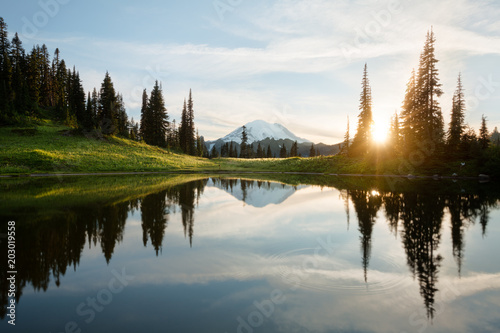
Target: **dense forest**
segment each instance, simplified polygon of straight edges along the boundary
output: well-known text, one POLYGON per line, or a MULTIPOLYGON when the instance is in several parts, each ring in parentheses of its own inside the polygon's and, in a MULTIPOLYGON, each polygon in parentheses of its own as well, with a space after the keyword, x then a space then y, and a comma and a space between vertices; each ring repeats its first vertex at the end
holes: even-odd
POLYGON ((59 49, 55 50, 52 59, 46 45, 35 45, 30 52, 26 52, 17 33, 9 41, 7 25, 0 16, 0 124, 18 126, 28 125, 44 118, 54 119, 90 137, 106 135, 116 135, 126 138, 165 148, 177 149, 187 154, 201 156, 205 154, 203 140, 197 133, 195 128, 192 92, 189 93, 189 102, 185 105, 180 126, 176 126, 175 121, 170 123, 161 86, 157 81, 149 96, 144 90, 140 123, 128 118, 122 94, 116 91, 110 74, 106 72, 100 88, 94 88, 92 92, 85 93, 79 73, 74 66, 71 70, 61 56, 59 49))

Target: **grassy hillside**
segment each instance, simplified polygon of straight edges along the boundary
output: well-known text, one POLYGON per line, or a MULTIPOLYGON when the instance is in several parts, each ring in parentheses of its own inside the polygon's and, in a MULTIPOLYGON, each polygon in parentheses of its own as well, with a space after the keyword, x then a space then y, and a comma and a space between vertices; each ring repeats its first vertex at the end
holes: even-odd
POLYGON ((207 160, 184 155, 172 154, 165 150, 140 143, 115 137, 101 138, 88 138, 81 134, 73 134, 65 127, 47 121, 45 124, 29 130, 9 128, 0 128, 0 174, 89 172, 144 171, 193 171, 203 169, 209 170, 215 168, 214 164, 207 160))

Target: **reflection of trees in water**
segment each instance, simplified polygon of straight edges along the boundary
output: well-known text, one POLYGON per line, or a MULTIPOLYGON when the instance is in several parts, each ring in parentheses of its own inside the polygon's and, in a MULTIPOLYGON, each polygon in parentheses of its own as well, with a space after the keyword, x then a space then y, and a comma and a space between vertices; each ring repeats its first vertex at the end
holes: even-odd
POLYGON ((146 248, 149 239, 151 239, 151 243, 156 252, 157 257, 162 248, 163 239, 168 222, 169 210, 169 204, 166 199, 167 190, 165 190, 158 193, 151 194, 142 199, 140 205, 142 225, 143 235, 143 243, 146 248))
POLYGON ((364 278, 366 283, 368 278, 367 275, 371 253, 372 239, 372 233, 378 211, 381 205, 381 198, 377 195, 368 191, 361 190, 359 191, 351 191, 350 196, 352 201, 358 218, 359 226, 358 230, 362 233, 360 237, 361 243, 362 259, 362 263, 364 271, 364 278))
POLYGON ((343 198, 350 198, 356 211, 359 227, 364 275, 366 282, 371 250, 371 239, 373 227, 378 210, 383 207, 389 228, 394 235, 400 234, 407 258, 407 264, 414 277, 419 282, 420 292, 427 310, 427 316, 432 319, 435 312, 434 306, 437 287, 439 269, 443 258, 438 252, 441 239, 442 224, 445 211, 449 211, 452 239, 453 255, 457 263, 459 277, 461 273, 465 250, 464 238, 466 229, 478 220, 485 236, 487 229, 489 212, 492 207, 498 207, 498 195, 486 195, 483 191, 473 194, 459 193, 446 193, 422 186, 413 191, 399 192, 374 192, 356 189, 343 190, 343 198))
MULTIPOLYGON (((16 267, 21 267, 16 278, 17 290, 16 296, 18 303, 25 285, 30 284, 38 291, 47 289, 52 278, 57 286, 69 267, 76 269, 79 264, 84 247, 100 246, 106 262, 110 263, 117 244, 123 241, 125 225, 129 213, 140 211, 142 223, 144 247, 150 241, 157 256, 161 251, 170 213, 179 208, 185 235, 193 245, 195 214, 195 209, 208 181, 206 179, 169 187, 159 192, 110 204, 104 204, 99 202, 83 205, 74 204, 63 211, 53 211, 49 209, 33 209, 16 217, 17 239, 16 267)), ((419 283, 429 317, 433 316, 438 272, 442 257, 437 253, 440 242, 444 212, 448 209, 451 219, 451 229, 453 252, 460 275, 465 254, 464 233, 469 226, 479 221, 485 236, 487 232, 488 217, 490 210, 498 207, 498 192, 479 191, 468 194, 459 192, 451 194, 419 187, 412 191, 372 191, 373 186, 341 190, 349 220, 349 199, 353 204, 358 220, 364 277, 367 282, 371 253, 373 228, 378 211, 383 208, 390 230, 396 235, 400 235, 406 252, 408 266, 419 283)), ((213 178, 218 187, 230 191, 238 189, 243 193, 243 200, 246 200, 248 191, 254 187, 270 190, 275 184, 265 181, 213 178)), ((4 305, 0 311, 0 317, 5 318, 8 291, 6 271, 2 270, 0 274, 0 303, 4 305)), ((2 260, 6 261, 6 242, 2 239, 1 246, 2 260)))
MULTIPOLYGON (((87 242, 89 247, 100 245, 105 258, 109 264, 116 244, 123 240, 123 233, 130 206, 129 201, 108 206, 92 205, 85 207, 68 208, 66 211, 53 213, 49 217, 45 217, 43 212, 31 212, 27 215, 20 216, 16 222, 16 267, 20 267, 16 276, 16 297, 18 302, 25 286, 30 283, 36 291, 47 290, 52 277, 58 287, 61 277, 65 275, 68 267, 73 266, 74 271, 79 264, 84 247, 87 242), (38 216, 38 221, 32 221, 38 216)), ((1 276, 2 300, 3 305, 7 305, 7 287, 4 276, 1 276)), ((5 316, 5 307, 2 307, 1 318, 5 316)), ((7 253, 6 249, 1 253, 7 253)), ((5 274, 4 269, 1 274, 5 274)))
MULTIPOLYGON (((93 203, 85 206, 68 207, 63 211, 34 211, 16 218, 16 234, 23 237, 16 237, 16 266, 20 268, 16 277, 16 297, 18 303, 25 285, 30 284, 38 291, 46 291, 52 278, 58 286, 68 267, 73 266, 74 271, 79 264, 82 253, 86 243, 89 248, 100 246, 106 261, 109 264, 117 244, 123 241, 125 225, 129 213, 140 209, 142 221, 143 242, 146 247, 149 238, 157 256, 161 250, 171 205, 180 206, 183 225, 190 238, 191 244, 194 231, 194 210, 206 184, 206 179, 172 187, 157 193, 112 204, 93 203)), ((8 299, 8 289, 6 271, 2 270, 0 274, 0 301, 3 306, 0 312, 0 318, 5 318, 8 299)), ((7 242, 1 241, 2 259, 7 261, 7 242)))
POLYGON ((434 307, 435 295, 437 291, 436 285, 438 278, 437 274, 442 260, 441 255, 437 253, 441 238, 441 225, 444 212, 444 202, 443 198, 427 193, 408 193, 401 196, 402 206, 401 218, 403 229, 401 232, 403 243, 407 257, 407 263, 414 276, 418 279, 420 287, 420 292, 424 300, 428 317, 432 319, 434 312, 434 307))

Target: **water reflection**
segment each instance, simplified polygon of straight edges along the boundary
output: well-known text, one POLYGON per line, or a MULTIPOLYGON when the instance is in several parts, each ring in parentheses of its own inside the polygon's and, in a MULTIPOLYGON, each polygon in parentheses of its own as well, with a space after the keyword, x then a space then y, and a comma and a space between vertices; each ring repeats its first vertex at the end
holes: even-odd
POLYGON ((362 261, 366 282, 371 252, 371 244, 372 230, 378 211, 383 207, 389 228, 396 235, 400 234, 406 255, 408 267, 414 279, 418 280, 428 319, 433 319, 435 312, 435 295, 439 291, 437 287, 439 270, 443 257, 439 252, 439 247, 442 235, 442 223, 444 219, 445 212, 449 212, 451 223, 451 234, 453 250, 453 255, 457 263, 458 276, 460 276, 465 253, 464 234, 469 225, 476 223, 478 216, 482 227, 483 236, 486 234, 490 208, 498 208, 499 197, 497 191, 487 194, 483 191, 466 194, 462 188, 459 194, 438 188, 441 184, 424 182, 412 184, 411 190, 401 192, 397 191, 384 191, 383 189, 369 190, 346 189, 344 197, 352 200, 358 219, 361 245, 362 261))
MULTIPOLYGON (((25 286, 32 285, 36 291, 47 291, 52 277, 58 287, 62 278, 71 266, 76 272, 85 247, 91 248, 100 247, 105 260, 109 264, 112 260, 116 246, 123 241, 125 227, 130 215, 140 212, 142 232, 142 242, 146 248, 150 242, 156 256, 161 256, 171 215, 180 214, 185 237, 192 248, 195 236, 195 222, 197 206, 207 187, 224 190, 234 198, 257 209, 273 204, 278 205, 308 185, 300 185, 293 179, 294 186, 280 182, 216 177, 189 181, 171 182, 151 191, 136 193, 124 192, 105 199, 77 201, 57 205, 51 200, 69 189, 63 188, 46 190, 49 195, 24 196, 22 202, 3 210, 2 222, 14 218, 17 223, 17 234, 22 236, 17 239, 17 265, 23 269, 19 270, 16 282, 18 303, 25 286)), ((345 201, 346 216, 349 224, 351 219, 350 206, 354 208, 358 223, 361 263, 365 283, 369 282, 374 227, 379 213, 383 213, 389 230, 400 239, 405 252, 407 265, 411 275, 418 283, 428 319, 434 318, 438 279, 443 256, 440 252, 441 240, 444 232, 451 232, 452 252, 457 264, 457 275, 461 276, 466 247, 464 240, 467 229, 479 221, 484 237, 487 231, 490 210, 498 208, 500 193, 495 188, 486 186, 463 188, 458 184, 420 182, 406 182, 394 187, 383 180, 337 179, 308 179, 306 183, 339 190, 345 201), (450 219, 451 231, 443 229, 443 222, 448 215, 450 219)), ((6 271, 2 270, 0 280, 2 310, 0 317, 5 319, 7 299, 6 271)), ((30 193, 33 183, 17 185, 19 191, 25 190, 30 193)), ((2 254, 6 253, 6 244, 2 241, 2 254)), ((1 232, 6 232, 3 224, 1 232)))

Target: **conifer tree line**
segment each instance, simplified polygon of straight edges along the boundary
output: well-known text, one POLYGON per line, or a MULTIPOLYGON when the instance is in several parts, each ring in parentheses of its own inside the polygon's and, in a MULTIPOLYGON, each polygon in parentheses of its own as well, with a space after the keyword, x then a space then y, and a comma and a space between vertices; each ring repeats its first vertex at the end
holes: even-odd
POLYGON ((59 49, 55 50, 52 60, 46 45, 35 45, 30 52, 26 52, 17 33, 9 41, 7 25, 0 16, 0 124, 24 124, 30 119, 35 119, 45 115, 60 120, 70 127, 88 130, 100 129, 103 134, 120 135, 128 138, 134 122, 128 120, 122 95, 116 92, 108 72, 106 74, 100 90, 94 89, 92 93, 85 93, 79 73, 75 68, 67 68, 65 61, 61 58, 59 49))
MULTIPOLYGON (((286 143, 283 143, 280 147, 278 154, 273 154, 272 149, 270 144, 265 147, 260 142, 249 144, 245 126, 243 126, 242 137, 242 143, 238 145, 235 141, 227 142, 220 147, 218 151, 215 145, 212 148, 209 155, 210 158, 217 158, 221 157, 226 158, 238 158, 251 159, 255 158, 259 159, 272 158, 278 158, 301 157, 301 154, 297 151, 299 150, 297 141, 293 142, 288 150, 286 143)), ((313 151, 311 157, 319 156, 319 152, 315 151, 313 143, 312 147, 313 151)))
POLYGON ((138 140, 144 141, 145 143, 195 156, 206 157, 210 157, 205 145, 204 138, 200 136, 195 127, 194 120, 194 105, 192 93, 190 89, 188 100, 184 100, 183 110, 181 116, 181 122, 178 127, 175 121, 170 122, 168 113, 166 108, 161 85, 157 80, 149 96, 146 90, 143 91, 141 113, 140 127, 138 136, 138 140))
POLYGON ((160 83, 156 82, 149 96, 145 90, 142 97, 141 119, 138 124, 133 118, 129 120, 122 95, 116 91, 110 73, 106 73, 100 88, 86 94, 77 68, 68 69, 65 60, 61 58, 59 49, 55 50, 52 60, 46 45, 34 46, 31 52, 26 53, 17 32, 11 41, 8 37, 7 25, 0 16, 0 124, 21 125, 42 117, 48 117, 59 120, 69 127, 86 131, 98 130, 105 135, 117 135, 160 147, 176 149, 188 154, 208 157, 203 138, 198 135, 194 125, 194 108, 191 90, 182 114, 182 121, 178 129, 174 120, 170 123, 160 83))
MULTIPOLYGON (((495 135, 488 132, 486 118, 483 114, 479 135, 465 123, 466 104, 462 76, 458 74, 457 85, 452 101, 448 130, 445 132, 445 123, 439 99, 443 94, 442 86, 440 82, 435 53, 435 45, 436 39, 432 28, 427 34, 424 48, 420 56, 418 70, 413 70, 407 84, 405 95, 400 113, 396 112, 391 121, 389 137, 386 153, 394 157, 403 157, 408 158, 414 151, 423 151, 431 162, 443 157, 450 160, 479 158, 491 145, 495 145, 494 139, 495 135)), ((349 130, 349 122, 342 146, 341 153, 348 156, 357 157, 364 157, 369 156, 377 150, 373 143, 372 136, 373 117, 372 112, 372 97, 367 65, 365 64, 363 73, 357 131, 351 141, 349 130)))

